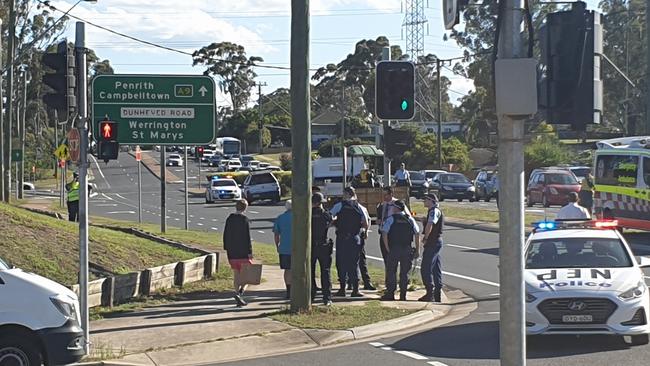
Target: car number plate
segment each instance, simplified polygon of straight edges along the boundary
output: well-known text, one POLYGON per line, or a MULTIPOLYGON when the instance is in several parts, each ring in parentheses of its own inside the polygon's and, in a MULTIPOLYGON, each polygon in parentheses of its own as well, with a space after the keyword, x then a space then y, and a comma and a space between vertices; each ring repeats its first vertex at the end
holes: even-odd
POLYGON ((562 321, 565 323, 584 323, 590 322, 594 321, 592 315, 565 315, 563 316, 562 317, 562 321))

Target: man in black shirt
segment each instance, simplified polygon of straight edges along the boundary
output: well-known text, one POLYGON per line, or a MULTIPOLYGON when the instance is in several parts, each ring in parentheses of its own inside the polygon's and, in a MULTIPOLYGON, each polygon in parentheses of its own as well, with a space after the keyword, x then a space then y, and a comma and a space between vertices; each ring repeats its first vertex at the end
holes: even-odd
POLYGON ((329 227, 332 221, 332 216, 322 205, 325 201, 323 194, 318 192, 312 194, 312 291, 312 300, 315 298, 317 289, 315 276, 317 261, 320 265, 321 275, 321 286, 323 297, 323 303, 326 305, 331 305, 331 285, 330 270, 332 262, 333 243, 327 237, 329 227))
POLYGON ((245 214, 248 204, 246 200, 241 200, 236 202, 236 212, 232 214, 227 218, 223 235, 224 247, 226 251, 229 262, 233 271, 235 295, 234 296, 237 305, 241 307, 247 305, 243 297, 244 292, 247 286, 240 279, 240 274, 243 266, 252 263, 253 254, 252 251, 252 243, 250 235, 250 229, 249 220, 245 214))

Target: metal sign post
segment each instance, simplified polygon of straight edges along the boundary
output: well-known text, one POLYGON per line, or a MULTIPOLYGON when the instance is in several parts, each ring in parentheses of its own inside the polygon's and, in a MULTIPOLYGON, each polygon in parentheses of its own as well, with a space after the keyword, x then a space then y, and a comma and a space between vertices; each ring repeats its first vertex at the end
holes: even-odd
POLYGON ((135 157, 137 162, 138 172, 138 184, 137 182, 138 188, 138 222, 142 224, 142 192, 141 169, 141 150, 139 144, 137 147, 136 145, 135 157))
POLYGON ((166 147, 161 145, 160 150, 160 170, 161 192, 161 218, 160 227, 161 233, 165 233, 167 224, 166 219, 166 184, 166 147))
POLYGON ((189 205, 188 201, 189 197, 188 192, 188 151, 187 153, 188 148, 186 145, 184 148, 184 181, 185 215, 185 221, 184 226, 185 230, 189 230, 189 205))

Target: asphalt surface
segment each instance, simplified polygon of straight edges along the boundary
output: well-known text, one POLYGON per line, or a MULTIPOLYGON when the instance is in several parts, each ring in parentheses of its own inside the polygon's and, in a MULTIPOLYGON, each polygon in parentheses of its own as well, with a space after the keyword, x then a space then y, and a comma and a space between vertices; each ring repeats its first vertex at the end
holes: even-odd
MULTIPOLYGON (((443 266, 445 285, 458 288, 478 301, 478 308, 466 318, 431 329, 419 330, 411 334, 390 337, 339 347, 231 363, 231 365, 352 365, 360 364, 385 365, 499 365, 498 327, 499 311, 498 234, 446 226, 444 235, 443 266)), ((620 337, 592 336, 588 337, 555 336, 529 338, 528 355, 530 365, 647 365, 650 358, 650 346, 631 347, 620 337)), ((93 162, 92 166, 98 193, 90 202, 91 214, 126 220, 137 221, 137 164, 129 154, 120 154, 120 160, 106 164, 93 162)), ((226 218, 234 209, 231 204, 205 204, 203 198, 189 198, 190 228, 194 230, 213 231, 220 236, 226 218)), ((284 211, 283 205, 255 204, 249 208, 249 217, 253 220, 252 235, 254 240, 265 243, 273 243, 272 225, 274 218, 284 211)), ((143 191, 143 218, 145 222, 160 223, 160 181, 143 167, 142 171, 143 191)), ((184 223, 184 196, 182 184, 168 184, 168 226, 183 228, 184 223)), ((376 226, 372 227, 365 247, 369 261, 381 266, 381 257, 376 226)), ((650 234, 631 234, 626 235, 636 255, 650 255, 650 234)), ((190 162, 190 185, 197 186, 198 169, 190 162)), ((170 168, 180 179, 183 175, 183 168, 170 168)), ((469 206, 483 203, 465 203, 469 206)))

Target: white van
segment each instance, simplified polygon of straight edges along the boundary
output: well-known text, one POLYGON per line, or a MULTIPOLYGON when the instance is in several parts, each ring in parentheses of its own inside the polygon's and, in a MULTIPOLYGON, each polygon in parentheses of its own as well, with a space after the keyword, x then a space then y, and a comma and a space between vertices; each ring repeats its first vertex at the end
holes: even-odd
POLYGON ((50 366, 67 364, 79 361, 85 355, 85 340, 79 322, 80 317, 78 299, 75 293, 63 286, 46 278, 11 267, 0 259, 0 365, 39 366, 43 364, 50 366))

